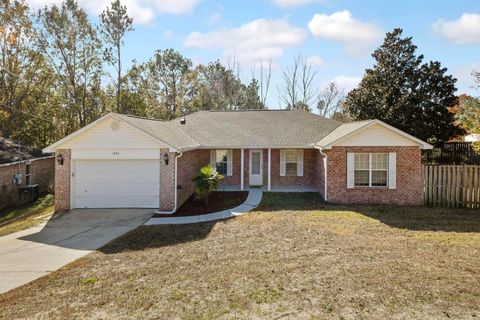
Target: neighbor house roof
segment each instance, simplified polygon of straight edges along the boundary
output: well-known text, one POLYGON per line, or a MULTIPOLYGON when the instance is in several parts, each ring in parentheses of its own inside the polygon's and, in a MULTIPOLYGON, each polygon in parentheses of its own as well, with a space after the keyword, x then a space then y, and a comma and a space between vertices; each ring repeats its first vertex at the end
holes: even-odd
POLYGON ((33 159, 42 156, 41 152, 29 146, 25 146, 17 143, 9 139, 4 138, 0 136, 0 164, 18 161, 25 160, 33 159))

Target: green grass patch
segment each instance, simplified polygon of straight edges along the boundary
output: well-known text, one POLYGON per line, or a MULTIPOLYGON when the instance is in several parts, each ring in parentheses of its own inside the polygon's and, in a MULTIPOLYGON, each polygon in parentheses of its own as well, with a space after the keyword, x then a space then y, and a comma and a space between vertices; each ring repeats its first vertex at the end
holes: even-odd
POLYGON ((83 284, 86 285, 91 285, 95 284, 98 280, 96 277, 88 277, 81 280, 82 285, 83 284))
POLYGON ((252 291, 249 295, 249 296, 255 303, 259 304, 266 303, 270 303, 278 301, 283 295, 283 289, 277 289, 268 287, 264 289, 252 291))
POLYGON ((32 227, 41 223, 46 219, 49 218, 54 211, 54 198, 52 194, 48 194, 38 199, 34 202, 29 204, 23 205, 20 207, 4 211, 5 212, 0 213, 0 236, 2 236, 32 227))

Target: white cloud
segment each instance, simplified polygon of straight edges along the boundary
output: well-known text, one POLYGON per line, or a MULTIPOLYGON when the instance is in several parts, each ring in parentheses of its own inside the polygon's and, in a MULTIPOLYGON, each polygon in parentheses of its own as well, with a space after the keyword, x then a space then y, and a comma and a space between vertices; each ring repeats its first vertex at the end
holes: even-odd
POLYGON ((320 88, 324 88, 328 86, 329 83, 334 82, 337 84, 340 89, 344 90, 345 93, 347 93, 358 86, 361 81, 362 78, 357 76, 350 76, 340 75, 330 80, 325 82, 320 85, 320 88))
POLYGON ((308 57, 307 58, 306 62, 312 66, 317 67, 324 65, 324 59, 321 57, 317 55, 313 55, 308 57))
POLYGON ((278 6, 283 7, 289 7, 300 6, 309 4, 314 3, 321 3, 324 1, 320 0, 273 0, 273 3, 278 6))
MULTIPOLYGON (((127 6, 128 14, 134 19, 134 23, 145 24, 151 23, 157 14, 187 14, 192 12, 196 6, 201 0, 123 0, 122 4, 127 6)), ((88 13, 94 15, 99 15, 106 7, 110 5, 111 0, 78 0, 79 5, 85 8, 88 13)), ((61 4, 62 0, 28 0, 28 4, 33 8, 37 9, 46 5, 61 4)))
POLYGON ((222 50, 224 57, 234 57, 241 63, 253 64, 262 59, 276 58, 281 57, 285 48, 296 46, 304 40, 306 35, 304 30, 293 26, 286 20, 282 19, 277 20, 259 19, 242 25, 238 28, 224 29, 204 33, 194 32, 188 35, 184 42, 185 47, 197 49, 218 50, 222 50))
POLYGON ((364 22, 354 19, 349 11, 345 10, 334 13, 330 15, 322 14, 315 14, 308 25, 310 31, 314 37, 320 38, 335 42, 341 43, 346 45, 347 52, 354 54, 368 48, 380 38, 382 37, 383 33, 381 29, 376 24, 364 22))
POLYGON ((463 13, 459 19, 452 21, 439 20, 433 24, 434 31, 441 35, 445 38, 454 43, 459 44, 465 44, 480 43, 480 14, 472 13, 463 13))

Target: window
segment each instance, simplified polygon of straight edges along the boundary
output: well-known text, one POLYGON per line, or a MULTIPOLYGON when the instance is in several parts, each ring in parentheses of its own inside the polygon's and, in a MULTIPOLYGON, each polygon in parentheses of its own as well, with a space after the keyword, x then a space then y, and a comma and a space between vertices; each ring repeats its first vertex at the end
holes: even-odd
POLYGON ((297 176, 297 151, 295 150, 286 150, 285 153, 285 168, 286 176, 297 176))
POLYGON ((304 149, 288 149, 286 150, 280 150, 280 176, 303 176, 303 165, 304 153, 303 155, 304 149))
POLYGON ((357 187, 365 186, 368 187, 386 187, 388 184, 388 154, 384 153, 355 153, 354 158, 354 185, 357 187))
POLYGON ((32 184, 31 173, 31 164, 29 163, 27 163, 25 167, 25 182, 27 186, 31 185, 32 184))
POLYGON ((210 162, 212 167, 221 174, 225 176, 231 176, 232 174, 232 150, 211 150, 210 157, 210 162))

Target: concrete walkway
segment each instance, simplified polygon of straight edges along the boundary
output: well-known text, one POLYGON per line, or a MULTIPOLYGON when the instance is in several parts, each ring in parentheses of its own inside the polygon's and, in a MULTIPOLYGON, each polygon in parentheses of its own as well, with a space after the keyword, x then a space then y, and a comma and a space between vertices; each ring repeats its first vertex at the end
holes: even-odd
POLYGON ((152 218, 145 223, 145 225, 175 224, 187 224, 211 221, 227 219, 233 217, 242 215, 247 213, 258 206, 262 198, 263 191, 259 189, 251 189, 248 194, 246 201, 242 204, 232 209, 222 211, 213 213, 193 216, 178 217, 164 218, 152 218))
POLYGON ((45 224, 12 234, 0 238, 0 293, 4 292, 43 276, 97 249, 123 234, 141 225, 153 215, 153 209, 82 209, 80 210, 73 210, 69 213, 52 218, 45 224))

